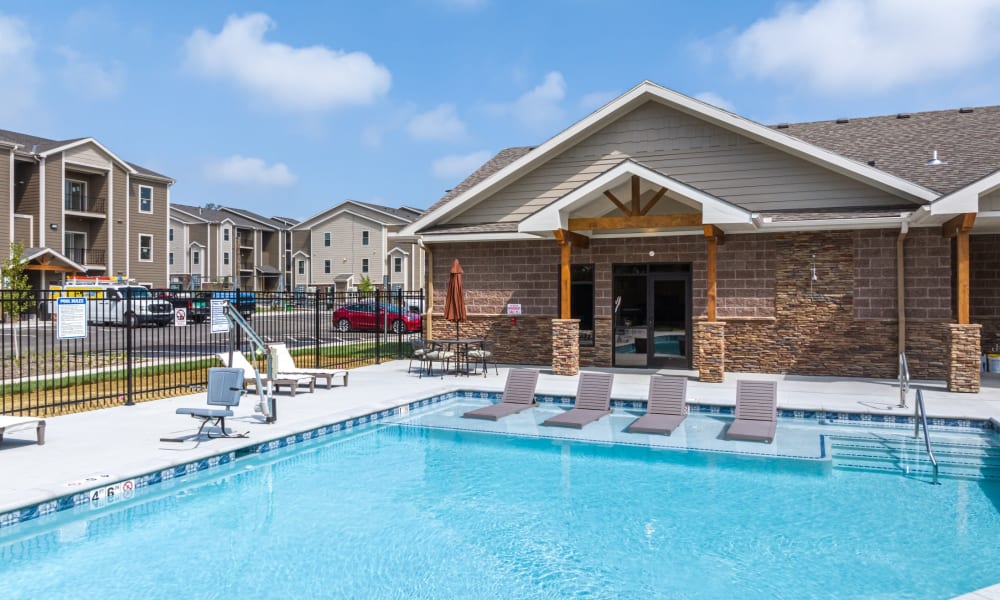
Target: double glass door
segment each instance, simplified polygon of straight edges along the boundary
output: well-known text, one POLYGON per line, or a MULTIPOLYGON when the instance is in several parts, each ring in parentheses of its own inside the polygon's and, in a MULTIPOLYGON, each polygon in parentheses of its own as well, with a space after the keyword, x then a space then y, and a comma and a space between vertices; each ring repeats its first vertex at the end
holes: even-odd
POLYGON ((691 274, 688 264, 641 264, 637 265, 615 265, 613 273, 614 356, 613 365, 621 367, 670 368, 690 368, 691 274))

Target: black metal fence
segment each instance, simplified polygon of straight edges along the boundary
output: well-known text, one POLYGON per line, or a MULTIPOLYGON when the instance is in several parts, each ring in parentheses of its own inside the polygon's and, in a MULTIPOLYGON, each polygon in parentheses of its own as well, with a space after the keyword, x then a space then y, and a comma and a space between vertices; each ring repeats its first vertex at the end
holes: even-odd
MULTIPOLYGON (((173 291, 81 286, 75 289, 18 291, 0 289, 0 414, 44 416, 125 404, 184 393, 202 388, 207 382, 207 368, 220 365, 218 356, 229 351, 230 335, 224 330, 227 321, 212 317, 212 301, 227 301, 236 306, 266 343, 286 343, 299 367, 348 368, 409 357, 411 338, 421 336, 424 296, 422 291, 375 291, 370 293, 173 291)), ((236 330, 237 348, 253 360, 253 349, 243 332, 236 330)))

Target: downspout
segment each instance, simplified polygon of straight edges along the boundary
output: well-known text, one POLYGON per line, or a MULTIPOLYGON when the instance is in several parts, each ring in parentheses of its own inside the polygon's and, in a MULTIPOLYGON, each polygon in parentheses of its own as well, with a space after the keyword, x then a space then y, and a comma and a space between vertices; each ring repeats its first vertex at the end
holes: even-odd
POLYGON ((896 245, 897 281, 897 302, 898 324, 898 354, 905 353, 906 345, 905 293, 904 243, 908 230, 908 222, 905 221, 901 223, 896 245))
POLYGON ((426 286, 425 311, 424 317, 425 337, 429 339, 433 338, 432 333, 433 291, 433 254, 431 249, 424 244, 423 239, 417 238, 418 246, 425 252, 426 258, 426 266, 425 270, 426 286))

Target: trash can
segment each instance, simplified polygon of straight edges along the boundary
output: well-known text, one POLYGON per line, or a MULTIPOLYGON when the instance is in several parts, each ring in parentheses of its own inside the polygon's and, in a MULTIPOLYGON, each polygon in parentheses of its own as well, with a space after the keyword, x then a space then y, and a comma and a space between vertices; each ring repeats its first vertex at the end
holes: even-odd
POLYGON ((1000 354, 987 354, 988 364, 988 368, 989 372, 996 373, 1000 373, 1000 354))

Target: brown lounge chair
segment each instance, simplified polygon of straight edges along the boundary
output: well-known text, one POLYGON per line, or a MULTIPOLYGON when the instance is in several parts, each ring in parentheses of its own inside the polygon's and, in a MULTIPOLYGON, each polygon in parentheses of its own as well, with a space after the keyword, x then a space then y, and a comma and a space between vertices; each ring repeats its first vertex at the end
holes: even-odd
POLYGON ((32 429, 36 429, 36 436, 38 445, 43 445, 45 442, 45 430, 46 424, 45 420, 33 417, 0 416, 0 442, 2 442, 5 434, 20 430, 32 429))
POLYGON ((534 398, 538 377, 538 371, 527 369, 511 369, 508 374, 501 402, 464 413, 462 417, 490 420, 495 421, 503 417, 521 412, 536 405, 534 398))
POLYGON ((627 432, 636 433, 659 434, 669 435, 683 422, 688 413, 688 408, 685 400, 687 379, 683 377, 652 375, 650 381, 646 414, 636 420, 627 428, 627 432))
POLYGON ((612 412, 610 408, 610 398, 613 381, 613 373, 580 372, 577 394, 573 408, 543 422, 543 426, 556 426, 580 428, 612 412))
POLYGON ((752 381, 738 380, 737 385, 736 411, 735 419, 728 428, 725 434, 725 439, 730 439, 772 442, 775 436, 777 412, 776 406, 777 394, 777 383, 772 381, 752 381))

